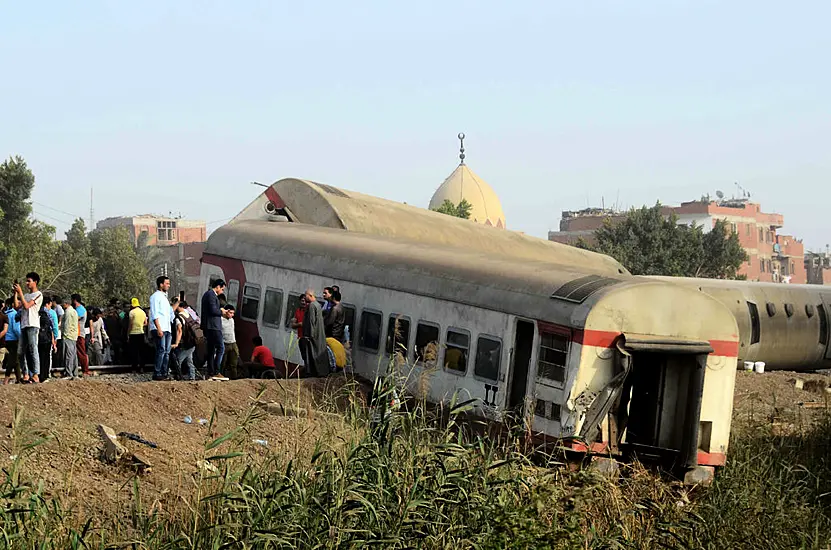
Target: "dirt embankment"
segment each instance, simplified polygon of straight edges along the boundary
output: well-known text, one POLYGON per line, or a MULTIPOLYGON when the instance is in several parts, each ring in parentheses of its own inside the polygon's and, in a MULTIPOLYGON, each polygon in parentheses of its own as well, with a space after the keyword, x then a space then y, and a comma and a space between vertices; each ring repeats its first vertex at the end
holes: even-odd
MULTIPOLYGON (((277 381, 242 380, 226 382, 130 382, 89 379, 81 381, 59 381, 38 385, 13 385, 0 387, 0 465, 7 470, 25 438, 13 438, 12 429, 15 408, 22 408, 25 421, 16 431, 30 440, 41 434, 49 438, 23 459, 21 477, 44 478, 46 492, 83 507, 78 512, 95 512, 128 505, 131 497, 133 469, 109 464, 103 459, 103 445, 97 430, 98 424, 106 424, 117 433, 130 432, 157 444, 156 448, 127 440, 123 445, 130 451, 137 451, 153 464, 150 473, 141 476, 141 486, 146 499, 163 499, 189 493, 200 468, 197 463, 206 456, 206 443, 239 425, 252 409, 255 397, 262 391, 262 400, 312 410, 344 385, 342 377, 325 380, 277 381), (217 414, 214 426, 199 423, 201 418, 210 421, 214 410, 217 414), (192 423, 183 421, 189 415, 192 423)), ((302 418, 260 413, 236 440, 244 445, 242 450, 261 456, 273 453, 305 454, 320 436, 345 429, 337 415, 314 414, 302 418)))

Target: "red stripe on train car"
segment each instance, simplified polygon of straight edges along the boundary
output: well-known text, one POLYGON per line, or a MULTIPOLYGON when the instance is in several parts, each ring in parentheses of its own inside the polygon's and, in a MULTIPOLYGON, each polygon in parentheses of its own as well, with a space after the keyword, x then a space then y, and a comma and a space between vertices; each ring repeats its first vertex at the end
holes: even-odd
POLYGON ((286 204, 281 197, 273 187, 274 186, 269 186, 264 192, 269 201, 273 203, 277 209, 285 208, 286 204))
MULTIPOLYGON (((621 333, 606 331, 578 329, 573 331, 572 341, 578 344, 606 348, 613 348, 615 341, 621 333)), ((738 357, 739 341, 717 340, 710 340, 709 342, 713 349, 712 355, 730 357, 738 357)))
POLYGON ((699 450, 697 456, 697 464, 704 466, 724 466, 726 463, 726 455, 723 453, 709 453, 699 450))

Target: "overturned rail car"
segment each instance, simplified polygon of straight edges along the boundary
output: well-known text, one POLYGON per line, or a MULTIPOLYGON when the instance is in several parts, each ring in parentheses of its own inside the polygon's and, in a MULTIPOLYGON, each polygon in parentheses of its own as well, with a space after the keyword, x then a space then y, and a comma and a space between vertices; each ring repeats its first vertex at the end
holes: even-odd
POLYGON ((352 336, 354 372, 371 380, 397 356, 399 368, 407 370, 410 392, 423 392, 432 403, 447 402, 456 392, 478 399, 476 414, 499 423, 509 413, 522 415, 537 435, 568 440, 573 449, 655 459, 682 469, 724 464, 728 446, 739 339, 735 318, 723 303, 693 288, 619 273, 612 263, 600 274, 573 264, 527 259, 519 265, 513 258, 501 259, 486 251, 399 240, 393 237, 283 221, 239 219, 212 233, 202 260, 201 288, 208 289, 209 280, 220 276, 228 282, 227 297, 238 307, 237 339, 242 345, 258 334, 280 360, 301 362, 292 342, 289 321, 303 290, 339 284, 352 336))

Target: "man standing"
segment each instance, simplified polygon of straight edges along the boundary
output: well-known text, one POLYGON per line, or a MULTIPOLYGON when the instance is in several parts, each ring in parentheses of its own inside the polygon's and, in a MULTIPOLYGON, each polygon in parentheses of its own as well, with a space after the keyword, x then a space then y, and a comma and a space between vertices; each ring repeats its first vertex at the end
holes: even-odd
MULTIPOLYGON (((39 383, 40 364, 38 350, 38 334, 40 326, 40 312, 43 302, 43 295, 38 289, 40 278, 36 272, 31 272, 26 275, 26 287, 29 292, 25 294, 19 284, 14 285, 16 295, 22 301, 21 323, 21 332, 22 352, 26 358, 27 369, 31 374, 31 380, 35 383, 39 383)), ((28 377, 24 372, 24 382, 28 377)))
POLYGON ((5 360, 7 353, 5 338, 9 328, 9 320, 7 316, 4 311, 4 307, 0 306, 0 369, 2 369, 3 364, 5 360))
POLYGON ((5 304, 6 308, 4 312, 8 320, 8 329, 5 336, 6 353, 5 362, 6 373, 4 381, 4 386, 10 382, 11 372, 15 373, 17 384, 22 382, 21 370, 19 362, 19 339, 20 335, 19 316, 17 310, 19 306, 19 301, 16 294, 6 300, 5 304))
POLYGON ((324 323, 326 336, 331 337, 335 339, 343 345, 344 341, 345 313, 340 303, 341 299, 340 291, 334 288, 330 294, 329 302, 331 306, 328 311, 324 312, 324 323))
POLYGON ((310 288, 305 293, 307 308, 303 321, 303 339, 306 349, 305 357, 307 374, 311 376, 326 376, 329 372, 327 346, 322 312, 320 304, 316 301, 314 291, 310 288))
POLYGON ((156 279, 157 289, 150 298, 150 320, 152 324, 153 334, 156 350, 153 380, 170 380, 168 369, 171 344, 171 325, 173 314, 167 295, 170 285, 169 277, 161 276, 156 279))
POLYGON ((145 338, 144 339, 145 329, 148 323, 147 316, 140 306, 140 301, 136 298, 132 298, 131 303, 132 308, 129 313, 128 336, 128 343, 130 359, 133 370, 137 370, 143 368, 144 364, 142 354, 145 338))
POLYGON ((38 348, 41 370, 41 381, 44 382, 49 379, 51 372, 53 354, 57 348, 57 324, 53 320, 50 314, 52 311, 52 302, 50 296, 45 296, 42 308, 40 314, 40 326, 38 340, 38 348))
POLYGON ((225 309, 225 313, 221 319, 224 351, 222 365, 222 372, 225 376, 229 376, 235 378, 239 378, 237 371, 240 357, 239 353, 239 349, 236 342, 234 314, 235 316, 235 309, 233 305, 228 305, 225 309))
POLYGON ((211 288, 204 293, 201 300, 201 326, 206 339, 206 351, 208 367, 208 375, 214 377, 220 374, 224 348, 221 320, 226 311, 220 307, 218 296, 223 293, 226 285, 224 280, 217 279, 211 282, 211 288))
POLYGON ((89 356, 91 365, 100 366, 104 364, 105 353, 105 349, 109 344, 110 339, 105 327, 104 321, 100 308, 95 308, 92 312, 91 320, 90 349, 89 356))
POLYGON ((196 380, 196 371, 193 357, 196 347, 196 337, 192 324, 196 322, 191 317, 188 311, 188 304, 184 301, 179 301, 176 306, 173 327, 174 334, 172 348, 178 362, 180 374, 183 380, 192 381, 196 380))
POLYGON ((82 370, 80 376, 82 377, 89 374, 89 361, 86 349, 86 339, 87 311, 82 302, 82 298, 80 294, 73 294, 71 297, 71 304, 77 314, 78 322, 78 334, 76 340, 76 351, 78 363, 82 370))
POLYGON ((63 335, 62 358, 63 368, 68 379, 73 380, 78 374, 78 357, 76 348, 79 332, 79 322, 78 315, 72 304, 72 300, 68 299, 63 299, 63 306, 64 314, 61 320, 61 327, 63 335))

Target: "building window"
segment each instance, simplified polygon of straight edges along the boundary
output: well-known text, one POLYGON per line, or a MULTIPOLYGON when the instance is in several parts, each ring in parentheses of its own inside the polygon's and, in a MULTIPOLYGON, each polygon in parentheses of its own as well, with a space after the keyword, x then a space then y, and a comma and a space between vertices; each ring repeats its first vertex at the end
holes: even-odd
POLYGON ((381 312, 366 309, 362 311, 360 332, 359 343, 360 347, 373 352, 377 352, 380 346, 382 327, 382 316, 381 312))
POLYGON ((738 232, 737 229, 737 225, 736 223, 732 223, 730 224, 732 233, 736 234, 738 232))
POLYGON ((540 333, 540 339, 538 361, 538 377, 550 380, 562 384, 565 380, 569 341, 569 338, 562 334, 546 333, 540 333))
POLYGON ((247 320, 256 322, 258 317, 261 292, 260 286, 256 285, 246 284, 243 289, 243 296, 242 305, 240 313, 241 318, 247 320))
POLYGON ((764 240, 764 232, 763 228, 759 228, 759 242, 763 242, 764 240))
POLYGON ((751 224, 745 224, 746 232, 746 236, 750 237, 752 233, 752 229, 751 224))
POLYGON ((772 267, 771 260, 766 260, 766 268, 768 272, 772 272, 772 267))
POLYGON ((475 362, 474 375, 494 381, 498 380, 500 367, 501 345, 501 341, 495 337, 487 336, 479 336, 477 343, 477 348, 475 362))
POLYGON ((263 312, 263 324, 276 327, 279 327, 281 313, 282 311, 283 295, 283 291, 279 289, 267 288, 265 295, 265 300, 263 312))
POLYGON ((430 367, 434 366, 438 355, 438 350, 440 330, 439 325, 432 323, 423 321, 419 321, 417 327, 415 345, 415 363, 421 363, 425 366, 430 367))
POLYGON ((445 369, 459 373, 465 373, 469 352, 470 336, 466 331, 462 331, 458 329, 449 328, 446 335, 447 339, 445 348, 444 363, 445 369))
POLYGON ((175 237, 176 231, 176 221, 156 221, 157 237, 157 241, 173 241, 177 238, 175 237))
POLYGON ((763 273, 765 272, 765 263, 764 259, 760 259, 760 272, 763 273))
POLYGON ((409 318, 398 315, 390 315, 388 325, 386 344, 386 353, 391 355, 394 354, 399 354, 406 359, 409 346, 409 342, 410 322, 409 318))

